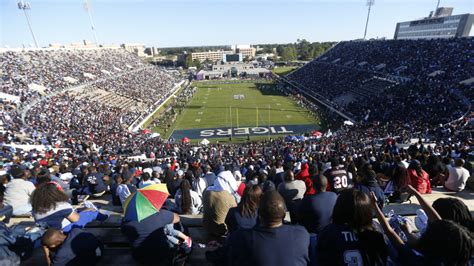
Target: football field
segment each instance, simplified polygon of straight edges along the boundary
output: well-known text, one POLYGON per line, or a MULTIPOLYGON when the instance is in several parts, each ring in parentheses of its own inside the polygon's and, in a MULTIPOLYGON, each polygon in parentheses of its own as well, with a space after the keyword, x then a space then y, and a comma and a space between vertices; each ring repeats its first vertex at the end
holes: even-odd
POLYGON ((282 136, 307 132, 315 129, 319 129, 318 122, 308 111, 296 105, 294 101, 273 89, 273 84, 267 83, 239 83, 229 84, 223 83, 197 82, 192 85, 198 88, 192 99, 176 121, 171 136, 177 140, 186 137, 190 139, 217 138, 229 138, 231 135, 233 139, 263 137, 278 135, 282 136))

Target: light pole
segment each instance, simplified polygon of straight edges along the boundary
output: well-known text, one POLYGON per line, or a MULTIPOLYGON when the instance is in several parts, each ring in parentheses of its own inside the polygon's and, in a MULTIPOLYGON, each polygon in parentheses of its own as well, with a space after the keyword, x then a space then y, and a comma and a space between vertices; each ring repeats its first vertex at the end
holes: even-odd
POLYGON ((367 0, 368 11, 366 23, 365 28, 364 35, 364 39, 363 37, 364 41, 366 38, 367 30, 369 21, 370 13, 372 5, 374 5, 374 1, 376 0, 367 0))
POLYGON ((91 10, 90 0, 84 0, 84 7, 88 14, 91 26, 91 28, 93 32, 94 37, 96 45, 98 46, 99 45, 97 37, 93 20, 91 10))
POLYGON ((29 29, 34 41, 36 49, 37 47, 38 49, 38 43, 36 39, 36 37, 33 31, 28 13, 26 11, 31 9, 31 6, 29 2, 26 2, 22 0, 19 0, 17 3, 19 9, 22 10, 23 10, 29 29))

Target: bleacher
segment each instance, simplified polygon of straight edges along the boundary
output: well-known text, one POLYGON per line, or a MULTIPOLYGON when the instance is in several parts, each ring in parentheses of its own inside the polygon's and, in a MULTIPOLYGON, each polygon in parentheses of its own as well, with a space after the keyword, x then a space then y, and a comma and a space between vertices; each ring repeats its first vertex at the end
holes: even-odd
MULTIPOLYGON (((102 198, 90 200, 98 207, 110 213, 110 218, 104 222, 93 222, 87 225, 85 230, 93 234, 104 243, 105 249, 104 253, 99 265, 139 265, 132 259, 128 241, 124 235, 120 232, 120 227, 122 216, 122 208, 110 205, 110 195, 104 195, 102 198)), ((206 260, 205 253, 209 248, 202 246, 213 240, 202 226, 202 215, 180 215, 182 225, 185 227, 185 231, 193 240, 193 250, 186 264, 195 266, 213 265, 206 260)), ((470 211, 474 214, 474 192, 467 190, 458 193, 452 192, 448 192, 443 189, 435 189, 432 194, 426 194, 422 196, 431 204, 438 198, 451 197, 456 197, 462 200, 468 207, 470 211)), ((398 204, 390 204, 385 206, 383 210, 386 214, 392 210, 397 214, 402 215, 413 221, 417 210, 421 208, 415 197, 411 197, 409 202, 398 204)), ((26 266, 40 266, 46 264, 44 254, 41 248, 37 248, 29 259, 23 261, 21 265, 26 266)), ((20 224, 30 226, 34 225, 32 217, 21 217, 19 218, 12 218, 9 225, 20 224)), ((289 213, 288 212, 285 221, 290 222, 289 213)))
POLYGON ((397 82, 375 76, 366 80, 362 81, 360 86, 352 88, 351 91, 358 95, 361 98, 370 97, 374 95, 378 95, 387 91, 391 88, 397 85, 397 82))

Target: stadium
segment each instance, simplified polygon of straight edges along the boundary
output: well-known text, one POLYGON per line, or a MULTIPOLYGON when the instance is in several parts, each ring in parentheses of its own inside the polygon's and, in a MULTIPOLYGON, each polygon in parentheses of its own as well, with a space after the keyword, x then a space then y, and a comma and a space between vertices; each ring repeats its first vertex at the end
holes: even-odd
MULTIPOLYGON (((470 36, 474 14, 453 15, 453 8, 439 6, 427 17, 393 24, 395 31, 394 38, 366 38, 373 1, 368 1, 364 38, 313 43, 299 39, 296 43, 222 46, 150 47, 137 43, 99 44, 90 2, 85 0, 85 7, 95 42, 39 47, 30 15, 36 12, 28 2, 18 0, 16 8, 25 16, 34 45, 18 48, 0 47, 0 265, 360 265, 474 265, 474 115, 474 37, 470 36)), ((17 16, 2 11, 2 17, 17 16)), ((7 36, 6 40, 25 38, 7 36)))

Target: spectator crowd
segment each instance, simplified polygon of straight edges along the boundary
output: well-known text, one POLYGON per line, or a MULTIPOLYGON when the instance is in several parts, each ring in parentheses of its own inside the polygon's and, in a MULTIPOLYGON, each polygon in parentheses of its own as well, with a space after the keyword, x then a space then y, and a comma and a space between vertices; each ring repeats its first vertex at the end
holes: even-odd
MULTIPOLYGON (((87 199, 111 197, 110 204, 124 207, 139 190, 155 184, 164 184, 170 194, 160 210, 139 221, 123 216, 121 232, 129 241, 132 256, 138 263, 148 265, 167 265, 189 255, 196 246, 180 223, 180 215, 202 215, 202 226, 211 240, 207 245, 206 260, 217 265, 465 265, 472 263, 474 222, 469 209, 463 201, 453 197, 438 199, 431 206, 423 196, 436 190, 460 192, 474 187, 472 137, 473 117, 469 114, 456 121, 469 108, 455 97, 471 100, 468 88, 458 82, 473 76, 473 67, 468 58, 473 49, 472 39, 424 41, 377 41, 341 43, 324 55, 288 76, 291 81, 304 86, 308 93, 317 93, 330 100, 374 75, 406 77, 391 94, 374 97, 370 113, 363 101, 345 106, 354 116, 366 121, 352 125, 340 125, 317 138, 289 142, 279 138, 236 144, 195 145, 152 138, 142 133, 130 133, 126 128, 138 114, 120 108, 101 105, 84 98, 78 99, 67 92, 61 92, 32 107, 26 114, 26 128, 17 109, 41 97, 25 88, 31 82, 42 84, 53 92, 67 87, 60 77, 70 76, 83 82, 88 79, 74 74, 86 72, 98 77, 109 75, 99 70, 119 68, 113 58, 137 70, 126 75, 117 75, 113 81, 101 80, 91 85, 151 104, 170 92, 174 78, 162 71, 145 67, 135 58, 123 52, 105 50, 101 52, 41 51, 2 54, 2 91, 22 97, 21 104, 3 103, 1 113, 4 131, 1 135, 0 166, 0 263, 17 263, 26 258, 35 244, 43 248, 48 265, 88 265, 97 264, 105 248, 97 237, 83 230, 88 223, 108 221, 109 214, 97 208, 87 199), (404 217, 392 212, 387 218, 381 209, 389 203, 401 204, 413 197, 421 204, 414 226, 404 217), (29 231, 18 237, 7 225, 12 216, 31 215, 35 222, 36 233, 29 231), (13 147, 12 143, 43 144, 44 149, 25 150, 13 147), (438 70, 446 72, 430 78, 426 75, 438 70), (401 90, 410 86, 400 103, 401 90), (69 63, 67 56, 78 62, 69 63), (130 155, 142 155, 138 160, 130 155)), ((189 87, 179 93, 173 106, 180 106, 192 96, 194 90, 189 87)), ((318 107, 296 91, 289 91, 299 104, 314 109, 318 107)), ((336 125, 333 113, 325 113, 322 118, 336 125)), ((166 121, 156 120, 157 126, 166 121)))

